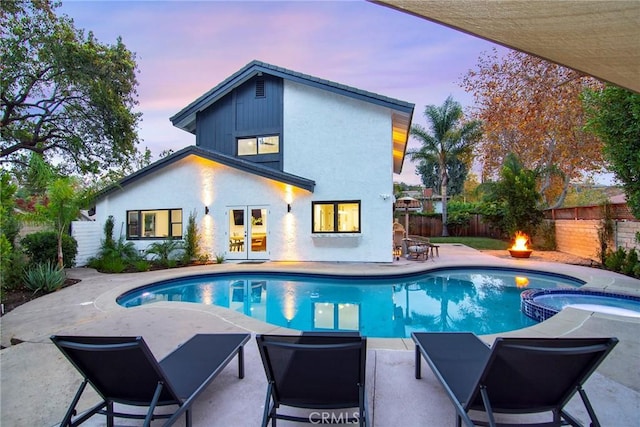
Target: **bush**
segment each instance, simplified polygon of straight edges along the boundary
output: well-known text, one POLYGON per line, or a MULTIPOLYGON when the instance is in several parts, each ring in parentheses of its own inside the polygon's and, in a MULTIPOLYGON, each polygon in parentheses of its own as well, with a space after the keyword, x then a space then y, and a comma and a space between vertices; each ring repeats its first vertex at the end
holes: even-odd
POLYGON ((607 269, 616 272, 620 272, 625 262, 626 257, 626 253, 624 249, 620 247, 616 251, 608 253, 605 257, 605 265, 607 269))
MULTIPOLYGON (((32 263, 41 264, 49 262, 53 263, 57 263, 57 245, 58 241, 56 233, 52 231, 43 231, 30 234, 24 237, 20 242, 25 252, 30 258, 32 263)), ((77 253, 77 241, 72 237, 67 235, 63 235, 62 242, 62 249, 64 261, 64 267, 73 267, 75 264, 75 260, 77 253)))
POLYGON ((60 289, 64 284, 66 278, 65 275, 64 270, 59 267, 56 262, 46 262, 44 263, 38 263, 27 268, 24 273, 24 283, 27 288, 34 291, 34 293, 41 290, 48 293, 60 289))
POLYGON ((119 257, 115 256, 110 256, 99 259, 98 264, 95 268, 102 272, 107 273, 120 273, 125 270, 128 265, 126 261, 119 257))
POLYGON ((623 264, 621 272, 626 275, 634 277, 634 271, 639 262, 638 257, 637 251, 633 248, 628 251, 626 255, 624 264, 623 264))
POLYGON ((217 264, 221 264, 224 263, 225 259, 225 258, 224 254, 215 254, 215 259, 217 264))
POLYGON ((149 271, 151 265, 148 260, 142 259, 141 259, 134 262, 133 265, 136 270, 136 271, 141 272, 149 271))
POLYGON ((556 241, 555 229, 555 225, 553 221, 543 221, 538 227, 535 234, 531 237, 533 241, 534 247, 541 250, 550 251, 556 250, 557 246, 556 241))
POLYGON ((174 260, 172 256, 174 252, 183 249, 183 242, 179 240, 173 240, 169 239, 164 241, 152 243, 147 249, 145 253, 155 255, 155 259, 163 266, 172 267, 176 265, 174 260))
POLYGON ((182 256, 182 260, 184 264, 187 264, 194 260, 199 258, 200 254, 199 253, 200 249, 199 238, 199 233, 198 228, 196 222, 196 212, 191 212, 189 216, 188 221, 185 237, 184 244, 184 252, 182 256))

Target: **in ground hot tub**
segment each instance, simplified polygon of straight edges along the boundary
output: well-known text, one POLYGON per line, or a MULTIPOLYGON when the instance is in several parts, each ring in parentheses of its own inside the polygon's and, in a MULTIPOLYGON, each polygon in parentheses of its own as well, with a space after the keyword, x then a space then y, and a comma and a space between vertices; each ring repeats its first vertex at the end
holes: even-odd
POLYGON ((588 310, 625 316, 640 318, 640 297, 606 292, 575 289, 531 289, 521 292, 521 309, 528 317, 541 322, 556 314, 566 307, 573 307, 588 310))

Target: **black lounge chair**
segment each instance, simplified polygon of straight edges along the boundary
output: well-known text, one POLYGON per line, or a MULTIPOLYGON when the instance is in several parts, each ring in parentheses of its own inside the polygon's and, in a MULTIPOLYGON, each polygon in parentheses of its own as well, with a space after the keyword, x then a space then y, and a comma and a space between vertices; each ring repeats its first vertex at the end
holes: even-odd
POLYGON ((411 333, 416 346, 415 363, 415 377, 421 378, 421 355, 425 358, 454 405, 457 413, 457 427, 464 421, 465 426, 484 425, 494 426, 515 424, 500 424, 495 421, 494 413, 531 414, 552 411, 553 421, 522 425, 557 426, 564 425, 582 426, 579 421, 563 409, 577 391, 591 419, 591 426, 600 426, 599 422, 582 386, 617 343, 617 338, 497 338, 491 348, 472 333, 411 333), (487 420, 471 420, 469 410, 484 411, 487 420))
POLYGON ((158 363, 142 337, 51 336, 51 340, 77 369, 84 378, 60 426, 78 426, 97 413, 107 415, 107 426, 113 426, 114 417, 123 418, 144 419, 144 426, 149 426, 153 419, 168 418, 164 426, 172 425, 184 412, 187 426, 191 425, 190 407, 198 396, 237 354, 240 378, 244 377, 243 345, 250 339, 250 334, 198 334, 183 344, 158 363), (87 384, 91 385, 103 400, 92 408, 73 419, 76 414, 76 406, 87 384), (114 403, 149 407, 146 415, 114 412, 114 403), (179 405, 175 412, 168 414, 154 414, 156 406, 179 405))
POLYGON ((305 333, 299 336, 283 335, 257 335, 256 337, 268 383, 262 426, 266 427, 271 419, 271 425, 275 427, 277 419, 318 424, 323 421, 347 423, 358 423, 361 427, 369 424, 365 387, 366 361, 366 338, 356 334, 305 333), (297 416, 278 412, 279 406, 310 409, 314 410, 306 417, 297 416), (352 411, 331 412, 331 410, 357 408, 352 411))

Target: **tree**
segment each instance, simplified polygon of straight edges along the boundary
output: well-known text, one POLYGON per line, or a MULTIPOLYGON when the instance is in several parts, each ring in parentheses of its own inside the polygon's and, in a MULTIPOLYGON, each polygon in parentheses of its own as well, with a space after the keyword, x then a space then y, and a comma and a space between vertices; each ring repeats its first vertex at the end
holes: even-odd
MULTIPOLYGON (((447 193, 452 196, 457 195, 462 193, 464 187, 464 183, 469 171, 469 162, 467 159, 451 158, 447 166, 448 184, 447 193)), ((416 168, 416 173, 420 175, 423 185, 427 188, 431 188, 440 189, 442 181, 438 159, 434 158, 427 158, 420 162, 416 168)))
POLYGON ((603 154, 609 163, 609 168, 623 185, 629 207, 636 218, 640 218, 640 95, 612 85, 607 85, 604 89, 587 91, 584 95, 584 100, 588 118, 586 129, 602 138, 604 142, 603 154))
POLYGON ((77 218, 82 208, 87 206, 92 197, 91 193, 81 187, 78 179, 74 177, 58 175, 53 169, 48 168, 41 156, 34 154, 30 160, 32 170, 39 171, 38 176, 33 178, 39 182, 47 182, 46 189, 43 195, 35 195, 37 201, 34 207, 34 212, 25 215, 27 219, 51 226, 56 234, 57 238, 57 260, 60 268, 64 268, 63 243, 63 237, 68 231, 71 222, 77 218))
POLYGON ((541 196, 536 187, 537 172, 525 168, 515 154, 509 152, 500 173, 500 181, 482 184, 485 194, 483 201, 483 213, 486 219, 496 227, 510 236, 514 235, 516 231, 522 231, 532 237, 543 218, 543 213, 538 207, 541 196))
POLYGON ((604 164, 601 153, 602 142, 592 134, 585 132, 583 126, 586 120, 581 100, 581 94, 585 88, 602 86, 597 80, 584 76, 578 72, 521 52, 511 51, 501 59, 494 50, 492 54, 486 54, 480 58, 476 69, 468 72, 462 79, 461 86, 474 95, 475 101, 474 116, 484 122, 484 137, 478 146, 484 176, 494 176, 498 173, 507 153, 515 153, 527 169, 540 171, 539 189, 547 206, 556 207, 561 206, 571 181, 582 178, 583 174, 602 170, 604 164))
POLYGON ((114 45, 100 44, 90 31, 86 37, 82 30, 75 29, 72 20, 65 16, 57 17, 53 10, 60 5, 46 0, 0 2, 0 50, 1 54, 0 81, 0 162, 16 165, 26 165, 30 153, 37 153, 50 160, 60 159, 71 169, 83 173, 96 173, 112 167, 126 166, 137 153, 138 138, 136 128, 141 115, 132 111, 137 104, 136 56, 126 48, 120 38, 114 45))
MULTIPOLYGON (((448 236, 447 221, 447 200, 449 181, 453 172, 452 167, 458 165, 460 161, 470 156, 474 144, 481 136, 481 122, 476 120, 464 122, 462 107, 449 96, 441 106, 429 105, 425 108, 424 114, 430 126, 430 132, 418 124, 411 126, 411 135, 420 141, 422 145, 421 149, 409 151, 412 160, 417 160, 425 164, 438 164, 440 191, 442 198, 442 221, 443 225, 442 236, 448 236)), ((466 176, 466 172, 461 180, 462 184, 466 176)))

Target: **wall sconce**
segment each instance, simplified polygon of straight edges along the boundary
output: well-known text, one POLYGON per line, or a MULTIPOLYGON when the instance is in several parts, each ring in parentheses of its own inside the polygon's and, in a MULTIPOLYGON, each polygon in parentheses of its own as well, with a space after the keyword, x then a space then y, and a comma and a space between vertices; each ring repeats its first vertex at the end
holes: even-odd
POLYGON ((205 215, 209 214, 209 210, 208 206, 205 205, 205 215))
POLYGON ((291 205, 289 202, 287 205, 287 212, 290 213, 291 211, 291 205))

